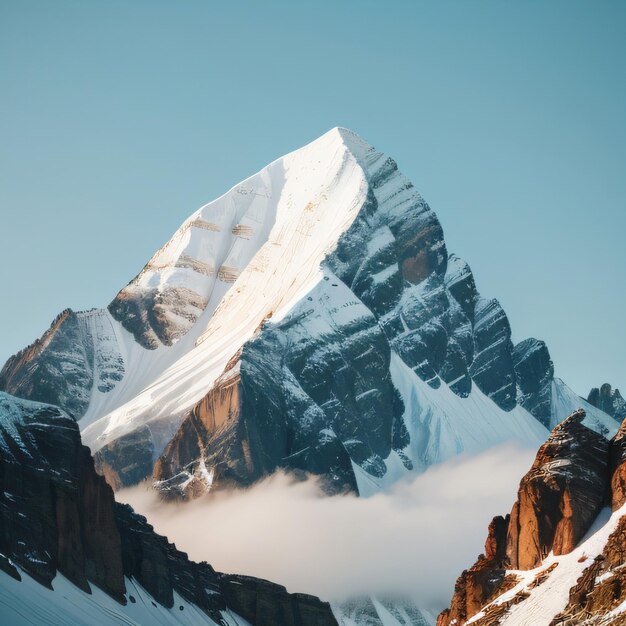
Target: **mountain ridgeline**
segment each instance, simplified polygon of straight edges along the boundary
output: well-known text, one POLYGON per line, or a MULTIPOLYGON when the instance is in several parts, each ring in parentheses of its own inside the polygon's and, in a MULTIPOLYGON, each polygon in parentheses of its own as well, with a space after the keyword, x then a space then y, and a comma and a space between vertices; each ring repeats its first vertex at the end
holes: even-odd
POLYGON ((447 251, 439 220, 394 163, 350 131, 335 128, 316 141, 276 161, 192 215, 105 310, 62 313, 40 340, 8 360, 0 374, 0 388, 16 396, 56 404, 76 418, 98 469, 115 489, 153 476, 161 492, 172 497, 191 497, 222 484, 247 485, 278 469, 319 475, 330 492, 378 490, 407 472, 417 471, 464 451, 475 452, 504 440, 517 439, 537 446, 553 426, 581 405, 587 412, 586 423, 596 431, 612 436, 619 418, 577 397, 555 374, 547 345, 535 338, 512 344, 509 320, 497 300, 481 297, 468 264, 447 251))
POLYGON ((593 388, 588 395, 587 401, 592 405, 610 415, 620 423, 626 418, 626 401, 621 395, 619 389, 613 389, 610 384, 606 383, 599 388, 593 388))
POLYGON ((548 624, 552 626, 626 624, 626 515, 626 425, 626 401, 607 383, 580 398, 556 375, 547 345, 534 337, 514 344, 508 318, 497 300, 481 296, 469 264, 447 250, 440 221, 392 160, 346 129, 335 128, 310 144, 274 161, 191 215, 105 309, 61 312, 41 338, 9 359, 0 373, 0 608, 23 620, 73 622, 76 608, 86 623, 169 623, 221 625, 355 626, 391 624, 426 626, 429 614, 408 601, 359 597, 336 606, 253 577, 221 574, 206 563, 194 563, 129 507, 115 502, 113 491, 148 479, 164 499, 189 500, 215 489, 249 485, 279 470, 319 478, 326 492, 371 495, 388 489, 396 480, 463 453, 475 454, 502 442, 516 441, 540 449, 532 467, 522 480, 511 512, 490 522, 484 554, 458 578, 450 606, 438 616, 438 626, 548 624), (32 592, 32 602, 19 603, 32 592))

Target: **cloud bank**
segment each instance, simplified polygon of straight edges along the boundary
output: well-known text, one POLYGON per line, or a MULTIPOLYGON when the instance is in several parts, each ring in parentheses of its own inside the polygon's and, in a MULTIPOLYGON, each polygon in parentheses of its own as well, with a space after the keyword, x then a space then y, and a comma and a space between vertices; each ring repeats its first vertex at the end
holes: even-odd
POLYGON ((291 591, 301 591, 338 601, 357 595, 406 595, 423 607, 437 610, 448 604, 456 577, 482 552, 488 523, 493 516, 510 511, 520 479, 531 465, 535 451, 505 444, 474 457, 461 456, 431 468, 411 480, 396 484, 391 491, 368 498, 349 496, 324 497, 314 481, 295 483, 284 474, 277 474, 246 490, 219 492, 189 503, 179 504, 163 503, 147 485, 119 491, 116 498, 130 504, 153 524, 157 532, 165 535, 194 560, 206 560, 220 571, 253 575, 283 584, 291 591))

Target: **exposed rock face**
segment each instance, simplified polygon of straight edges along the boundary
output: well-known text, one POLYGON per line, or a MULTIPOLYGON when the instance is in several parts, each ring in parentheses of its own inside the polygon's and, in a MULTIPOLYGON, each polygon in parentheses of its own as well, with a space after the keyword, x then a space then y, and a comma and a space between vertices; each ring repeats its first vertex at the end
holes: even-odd
POLYGON ((617 421, 622 422, 626 417, 626 400, 621 396, 620 392, 617 388, 613 389, 610 384, 606 383, 599 388, 592 388, 587 399, 589 403, 615 418, 617 421))
POLYGON ((155 349, 162 345, 170 346, 184 335, 198 319, 209 301, 190 289, 182 287, 171 287, 161 290, 153 289, 141 290, 132 283, 123 289, 109 305, 108 309, 112 316, 130 332, 141 346, 147 349, 155 349))
POLYGON ((108 319, 96 310, 78 313, 66 308, 55 320, 41 338, 9 359, 0 372, 0 389, 18 397, 59 406, 76 419, 80 419, 87 409, 94 383, 102 393, 110 392, 124 376, 124 363, 118 348, 112 338, 113 332, 108 319))
POLYGON ((579 410, 555 427, 546 443, 541 447, 529 472, 521 480, 517 500, 509 517, 495 517, 490 526, 484 553, 470 569, 462 573, 457 582, 451 606, 439 616, 438 626, 460 625, 479 612, 488 601, 506 590, 506 569, 526 570, 536 568, 551 551, 556 555, 566 554, 574 548, 594 521, 608 494, 609 476, 609 441, 582 425, 585 413, 579 410))
POLYGON ((220 611, 228 608, 245 617, 251 624, 269 626, 280 623, 307 626, 335 625, 336 621, 328 604, 306 594, 289 594, 284 587, 252 578, 229 576, 217 573, 206 563, 195 564, 165 538, 156 534, 145 518, 134 513, 129 506, 115 503, 112 490, 103 478, 96 473, 89 449, 82 445, 76 421, 56 407, 17 399, 0 392, 0 569, 19 580, 21 576, 16 566, 48 588, 58 571, 82 590, 90 592, 90 584, 95 584, 121 603, 125 603, 125 578, 135 578, 162 606, 173 607, 175 592, 201 609, 217 623, 223 623, 220 611))
POLYGON ((518 402, 548 428, 552 419, 551 402, 551 387, 554 374, 554 367, 546 344, 542 341, 535 339, 526 339, 515 346, 513 353, 514 366, 517 378, 518 394, 518 402))
MULTIPOLYGON (((433 389, 445 382, 461 397, 469 396, 474 383, 501 408, 508 411, 517 405, 514 351, 508 319, 497 301, 479 297, 469 265, 456 257, 447 255, 442 229, 434 213, 398 171, 394 161, 372 151, 360 161, 370 189, 362 209, 323 264, 324 279, 296 305, 282 321, 265 323, 253 340, 244 346, 233 376, 227 370, 204 399, 193 408, 156 465, 154 477, 168 494, 179 493, 183 484, 186 497, 201 491, 209 469, 212 483, 231 480, 244 485, 279 468, 323 475, 329 491, 356 490, 353 462, 377 479, 386 473, 385 459, 394 450, 408 469, 414 462, 401 453, 411 440, 402 416, 405 408, 390 377, 390 363, 392 352, 433 389)), ((546 419, 546 372, 534 364, 534 358, 519 356, 525 403, 539 419, 546 419)), ((421 447, 426 452, 432 445, 425 430, 421 447)), ((427 465, 426 457, 415 460, 427 465)))
POLYGON ((81 445, 77 424, 58 408, 19 400, 0 392, 0 552, 41 583, 48 587, 58 570, 82 590, 89 590, 89 580, 120 601, 123 599, 124 587, 120 537, 115 519, 113 493, 103 478, 95 473, 89 450, 81 445))
MULTIPOLYGON (((258 435, 256 431, 248 432, 248 425, 240 417, 240 384, 239 361, 229 364, 230 369, 222 375, 213 388, 193 410, 183 423, 167 448, 168 454, 161 456, 155 465, 154 476, 160 491, 166 497, 193 497, 206 492, 217 481, 226 484, 248 485, 262 476, 263 458, 255 463, 252 457, 250 439, 258 435)), ((254 422, 249 428, 256 429, 254 422)))
POLYGON ((271 626, 275 625, 296 626, 310 625, 315 626, 336 626, 337 622, 333 615, 328 603, 320 601, 317 597, 304 594, 289 594, 284 587, 264 580, 246 576, 238 576, 219 574, 220 588, 227 605, 236 613, 252 624, 271 626))
POLYGON ((539 564, 551 550, 557 555, 570 552, 593 522, 607 495, 609 441, 582 425, 585 411, 578 411, 556 426, 549 439, 540 449, 531 470, 521 481, 517 501, 512 510, 507 539, 507 561, 513 569, 531 569, 539 564))

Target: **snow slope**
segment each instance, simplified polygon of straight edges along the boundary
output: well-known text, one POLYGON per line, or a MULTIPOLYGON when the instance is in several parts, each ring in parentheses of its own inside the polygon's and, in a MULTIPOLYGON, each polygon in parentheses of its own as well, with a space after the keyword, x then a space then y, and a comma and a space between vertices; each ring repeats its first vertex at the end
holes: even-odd
MULTIPOLYGON (((201 277, 202 289, 208 289, 209 303, 191 331, 172 347, 162 346, 150 352, 129 341, 129 334, 114 325, 125 348, 124 360, 128 375, 110 396, 96 392, 81 424, 85 443, 95 452, 104 445, 146 423, 158 423, 160 418, 167 418, 162 445, 183 411, 201 398, 240 347, 267 317, 279 318, 322 279, 320 263, 357 214, 365 197, 366 183, 352 151, 363 148, 353 143, 348 150, 345 131, 334 129, 308 146, 278 160, 190 218, 168 245, 153 258, 149 265, 159 268, 138 282, 171 281, 200 289, 199 284, 187 281, 189 271, 170 268, 172 258, 179 254, 194 227, 186 226, 200 219, 213 221, 223 217, 226 207, 237 204, 241 196, 259 198, 251 204, 259 210, 247 216, 259 234, 249 240, 239 239, 225 258, 238 275, 234 282, 229 282, 221 275, 210 279, 201 277), (170 261, 167 271, 161 268, 170 261)), ((214 231, 199 229, 214 239, 214 231)))
MULTIPOLYGON (((21 573, 22 581, 18 581, 0 571, 0 623, 13 626, 65 626, 69 624, 79 626, 219 626, 194 605, 189 603, 174 592, 174 605, 170 610, 155 602, 149 594, 133 580, 126 578, 126 605, 121 605, 95 586, 90 594, 83 592, 59 573, 54 580, 52 590, 42 586, 26 574, 21 573)), ((221 614, 227 626, 250 626, 248 622, 229 610, 221 614)))
MULTIPOLYGON (((534 417, 519 405, 509 412, 503 411, 475 386, 468 397, 459 397, 443 382, 439 388, 432 388, 404 363, 397 354, 392 353, 390 369, 394 385, 399 391, 405 406, 404 420, 410 435, 410 443, 402 452, 412 463, 414 469, 423 469, 432 464, 442 462, 464 452, 473 454, 506 441, 516 441, 536 448, 546 439, 548 432, 534 417)), ((393 450, 386 460, 387 471, 382 478, 372 476, 357 465, 353 464, 360 495, 367 496, 385 489, 410 471, 393 450)))
MULTIPOLYGON (((0 571, 0 623, 12 626, 94 626, 219 626, 203 612, 174 592, 174 606, 169 609, 159 604, 134 580, 126 578, 126 605, 121 605, 95 586, 90 594, 83 592, 59 573, 53 581, 53 589, 47 589, 22 572, 22 581, 18 581, 0 571)), ((340 626, 433 626, 434 616, 407 602, 384 602, 374 598, 363 598, 352 603, 332 606, 333 612, 340 626)), ((229 609, 220 612, 225 626, 251 626, 249 622, 229 609)))
MULTIPOLYGON (((620 519, 626 512, 625 507, 611 513, 609 507, 603 510, 581 543, 571 553, 557 557, 551 553, 540 566, 532 570, 522 571, 513 570, 506 572, 516 575, 520 578, 520 582, 483 609, 487 609, 491 604, 501 604, 512 598, 521 591, 530 591, 529 597, 511 608, 504 619, 499 622, 500 626, 549 626, 553 618, 566 607, 569 592, 583 572, 603 550, 609 536, 615 530, 620 519), (543 583, 537 586, 529 587, 538 575, 556 564, 556 566, 543 583)), ((467 621, 468 625, 477 621, 485 614, 483 610, 467 621)), ((626 611, 626 605, 614 614, 626 611)))
POLYGON ((585 410, 586 416, 583 423, 590 428, 605 435, 608 438, 613 437, 619 428, 619 422, 614 419, 607 414, 576 394, 559 378, 555 378, 552 382, 552 420, 551 427, 556 425, 576 410, 581 408, 585 410))

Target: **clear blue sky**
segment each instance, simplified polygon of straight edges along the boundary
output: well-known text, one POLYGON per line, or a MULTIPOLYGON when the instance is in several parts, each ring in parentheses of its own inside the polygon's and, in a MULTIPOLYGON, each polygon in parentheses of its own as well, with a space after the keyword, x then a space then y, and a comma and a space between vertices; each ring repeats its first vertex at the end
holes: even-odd
POLYGON ((581 395, 604 380, 626 388, 626 248, 626 1, 401 1, 237 2, 133 0, 0 0, 0 262, 3 299, 0 309, 0 362, 39 335, 61 309, 105 306, 188 214, 276 157, 302 145, 336 125, 349 127, 394 158, 441 218, 449 249, 470 262, 483 295, 499 298, 511 318, 515 341, 531 335, 547 340, 558 372, 581 395))

